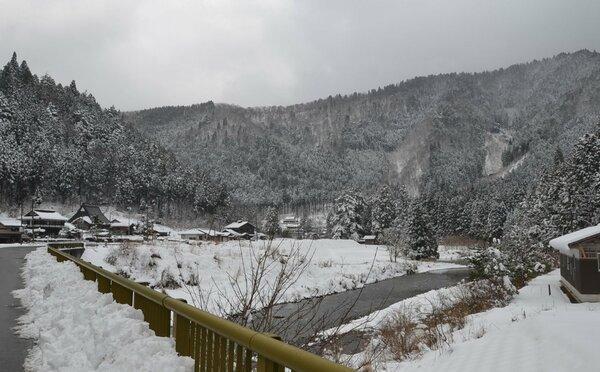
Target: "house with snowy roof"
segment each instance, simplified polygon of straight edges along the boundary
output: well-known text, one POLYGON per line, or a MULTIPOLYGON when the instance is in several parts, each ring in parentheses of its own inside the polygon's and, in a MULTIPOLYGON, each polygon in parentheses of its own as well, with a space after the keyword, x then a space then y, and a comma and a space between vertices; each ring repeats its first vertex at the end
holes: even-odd
POLYGON ((0 243, 14 243, 21 242, 22 238, 22 232, 21 221, 12 218, 4 217, 0 217, 0 243))
POLYGON ((75 214, 67 221, 79 227, 75 221, 79 221, 82 226, 88 225, 87 229, 94 225, 96 225, 100 227, 107 228, 110 226, 110 222, 108 218, 103 214, 100 208, 96 205, 91 204, 83 203, 75 214))
POLYGON ((132 235, 133 233, 133 228, 134 224, 129 222, 122 222, 121 220, 117 219, 113 219, 110 223, 109 230, 112 234, 117 235, 132 235))
POLYGON ((56 236, 67 222, 67 218, 54 210, 40 209, 36 209, 29 212, 22 217, 23 226, 30 231, 35 231, 35 233, 41 235, 56 236))
POLYGON ((231 232, 242 235, 244 234, 249 235, 254 235, 256 232, 256 227, 252 224, 249 222, 240 220, 238 221, 230 224, 224 227, 223 232, 231 232))
POLYGON ((178 233, 181 239, 186 240, 201 240, 217 242, 221 242, 229 240, 229 234, 225 232, 217 231, 213 229, 209 228, 196 228, 183 231, 178 233))
POLYGON ((559 251, 560 256, 561 284, 578 302, 600 302, 600 225, 585 228, 553 239, 549 241, 550 246, 559 251))

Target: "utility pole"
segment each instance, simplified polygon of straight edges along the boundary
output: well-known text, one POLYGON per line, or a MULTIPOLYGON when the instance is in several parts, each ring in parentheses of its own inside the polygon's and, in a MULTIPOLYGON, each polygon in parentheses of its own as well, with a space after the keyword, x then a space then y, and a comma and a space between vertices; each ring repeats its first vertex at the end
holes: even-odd
POLYGON ((22 243, 23 225, 23 203, 21 199, 20 208, 20 234, 19 241, 21 245, 22 243))
POLYGON ((32 239, 33 242, 35 242, 35 229, 33 225, 34 213, 34 200, 35 196, 32 196, 31 205, 31 214, 32 212, 31 221, 32 239))

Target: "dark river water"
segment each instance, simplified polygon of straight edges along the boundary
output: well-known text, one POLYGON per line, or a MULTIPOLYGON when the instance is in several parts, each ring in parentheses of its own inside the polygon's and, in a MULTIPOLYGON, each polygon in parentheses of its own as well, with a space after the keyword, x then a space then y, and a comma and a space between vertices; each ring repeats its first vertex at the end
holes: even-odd
MULTIPOLYGON (((298 302, 281 304, 276 306, 273 312, 276 325, 274 332, 289 342, 299 343, 319 331, 329 329, 367 315, 373 312, 387 307, 395 303, 429 291, 454 285, 469 276, 469 268, 454 268, 402 276, 389 279, 366 285, 362 288, 329 295, 321 297, 302 300, 298 302)), ((259 320, 261 315, 256 313, 255 321, 259 320)))

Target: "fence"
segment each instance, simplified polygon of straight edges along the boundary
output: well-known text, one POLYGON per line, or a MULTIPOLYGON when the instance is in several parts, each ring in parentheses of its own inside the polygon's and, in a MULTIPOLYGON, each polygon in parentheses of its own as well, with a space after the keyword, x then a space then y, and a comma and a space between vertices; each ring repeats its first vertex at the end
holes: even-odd
POLYGON ((116 302, 129 305, 142 311, 146 321, 157 336, 174 337, 176 350, 180 355, 192 357, 195 361, 195 371, 209 372, 216 371, 236 371, 282 372, 288 369, 294 371, 319 372, 324 371, 352 371, 349 368, 339 365, 313 354, 280 341, 274 336, 254 331, 196 308, 182 301, 170 297, 72 256, 48 243, 48 250, 59 262, 68 261, 74 262, 80 269, 85 279, 98 282, 98 291, 105 293, 111 293, 116 302))

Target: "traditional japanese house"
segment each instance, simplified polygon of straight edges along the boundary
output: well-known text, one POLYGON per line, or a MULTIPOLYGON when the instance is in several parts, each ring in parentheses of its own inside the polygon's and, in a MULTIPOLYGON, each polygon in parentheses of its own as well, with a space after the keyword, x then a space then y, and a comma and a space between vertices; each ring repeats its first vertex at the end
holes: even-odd
POLYGON ((253 225, 247 221, 240 221, 242 220, 235 222, 225 226, 223 232, 227 232, 228 230, 236 233, 242 235, 242 234, 253 235, 256 233, 256 229, 254 225, 253 225))
POLYGON ((36 235, 41 235, 56 236, 64 226, 65 222, 67 222, 67 218, 63 216, 59 213, 53 210, 36 209, 29 212, 22 218, 23 226, 26 229, 34 231, 36 235))
POLYGON ((76 213, 70 218, 68 222, 72 223, 79 218, 88 217, 91 224, 101 228, 109 228, 111 223, 108 219, 102 212, 98 206, 90 204, 84 203, 80 207, 76 213))
POLYGON ((0 243, 16 243, 21 242, 22 238, 22 232, 21 221, 11 218, 4 217, 0 217, 0 243))

